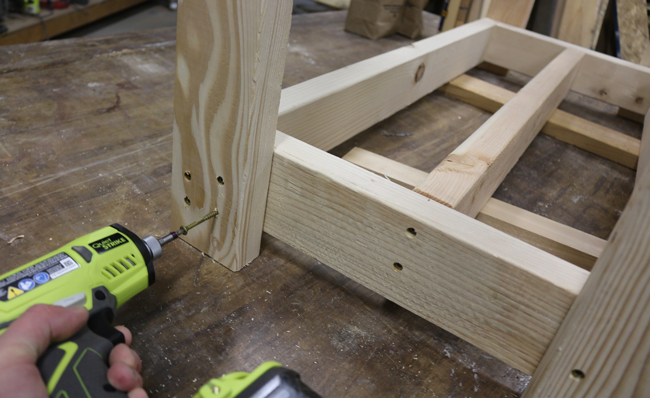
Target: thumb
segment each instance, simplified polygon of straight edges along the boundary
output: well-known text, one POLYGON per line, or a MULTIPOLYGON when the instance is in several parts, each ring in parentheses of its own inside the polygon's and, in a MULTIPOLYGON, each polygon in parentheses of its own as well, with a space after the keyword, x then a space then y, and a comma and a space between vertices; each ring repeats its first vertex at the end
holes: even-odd
POLYGON ((39 304, 30 308, 10 325, 0 337, 0 350, 3 354, 0 358, 0 368, 7 365, 34 364, 41 355, 53 341, 62 341, 74 335, 88 321, 88 311, 83 307, 76 306, 68 308, 39 304))

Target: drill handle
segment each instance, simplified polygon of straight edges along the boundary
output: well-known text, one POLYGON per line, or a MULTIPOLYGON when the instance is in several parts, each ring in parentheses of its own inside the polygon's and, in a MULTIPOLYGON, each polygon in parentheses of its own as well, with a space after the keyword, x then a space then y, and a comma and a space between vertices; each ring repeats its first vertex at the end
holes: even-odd
POLYGON ((88 323, 72 337, 65 341, 51 345, 39 359, 37 364, 51 397, 57 397, 127 398, 127 393, 115 390, 109 383, 107 377, 109 355, 114 346, 124 342, 124 335, 111 325, 113 318, 116 300, 104 287, 93 289, 93 308, 90 313, 88 323))

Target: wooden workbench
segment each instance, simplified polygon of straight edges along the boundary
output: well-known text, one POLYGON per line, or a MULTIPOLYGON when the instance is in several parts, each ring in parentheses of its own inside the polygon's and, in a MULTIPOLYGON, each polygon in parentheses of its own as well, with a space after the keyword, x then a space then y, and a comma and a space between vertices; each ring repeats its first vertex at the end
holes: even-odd
MULTIPOLYGON (((119 309, 117 322, 130 326, 135 336, 134 347, 143 358, 145 386, 153 397, 191 396, 204 380, 237 370, 251 370, 265 360, 276 360, 300 372, 305 381, 324 396, 387 397, 391 396, 422 397, 518 396, 528 382, 528 377, 266 234, 260 257, 238 274, 228 271, 181 241, 170 245, 156 265, 156 284, 119 309)), ((1 273, 21 265, 97 228, 117 222, 141 234, 161 234, 169 231, 175 30, 161 30, 99 39, 79 39, 0 48, 0 233, 1 273), (18 234, 26 237, 6 244, 18 234)), ((635 172, 540 134, 495 194, 497 198, 606 239, 631 193, 635 172)), ((429 172, 488 117, 488 113, 436 92, 331 151, 340 156, 356 145, 429 172)), ((349 64, 409 43, 406 39, 395 37, 374 41, 343 32, 344 12, 294 16, 284 79, 284 88, 349 64)), ((615 108, 571 93, 561 108, 639 138, 641 126, 617 117, 615 108)), ((526 78, 512 73, 504 79, 476 69, 471 74, 516 90, 526 78)))
POLYGON ((43 8, 37 16, 11 13, 5 20, 8 31, 0 36, 0 45, 6 45, 36 42, 46 40, 126 9, 141 3, 147 0, 89 0, 88 4, 84 6, 74 4, 65 9, 51 10, 43 8))

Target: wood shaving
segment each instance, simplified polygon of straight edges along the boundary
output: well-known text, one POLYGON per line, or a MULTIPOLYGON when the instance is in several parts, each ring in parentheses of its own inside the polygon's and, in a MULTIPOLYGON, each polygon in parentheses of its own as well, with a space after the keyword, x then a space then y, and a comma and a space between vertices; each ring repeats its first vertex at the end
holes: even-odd
POLYGON ((16 236, 10 240, 9 239, 8 244, 11 244, 18 239, 22 239, 26 236, 24 235, 18 235, 16 236))

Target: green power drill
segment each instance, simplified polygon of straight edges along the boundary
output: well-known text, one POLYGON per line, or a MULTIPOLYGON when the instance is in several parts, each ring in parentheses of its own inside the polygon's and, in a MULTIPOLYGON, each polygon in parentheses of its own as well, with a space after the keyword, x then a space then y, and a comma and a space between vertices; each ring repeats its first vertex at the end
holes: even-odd
MULTIPOLYGON (((40 358, 37 364, 51 397, 56 398, 86 397, 91 398, 125 398, 126 394, 113 388, 107 380, 108 358, 113 346, 124 342, 124 336, 111 325, 116 309, 155 281, 153 261, 161 257, 163 247, 196 226, 218 215, 216 210, 197 221, 159 239, 150 236, 140 239, 137 235, 117 223, 103 228, 78 239, 32 262, 0 276, 0 336, 11 323, 34 304, 50 304, 63 306, 84 305, 90 312, 88 324, 69 340, 51 345, 40 358)), ((300 382, 298 374, 273 362, 266 362, 251 373, 236 372, 210 381, 200 389, 195 398, 272 397, 277 392, 288 398, 320 398, 317 394, 300 382)))

